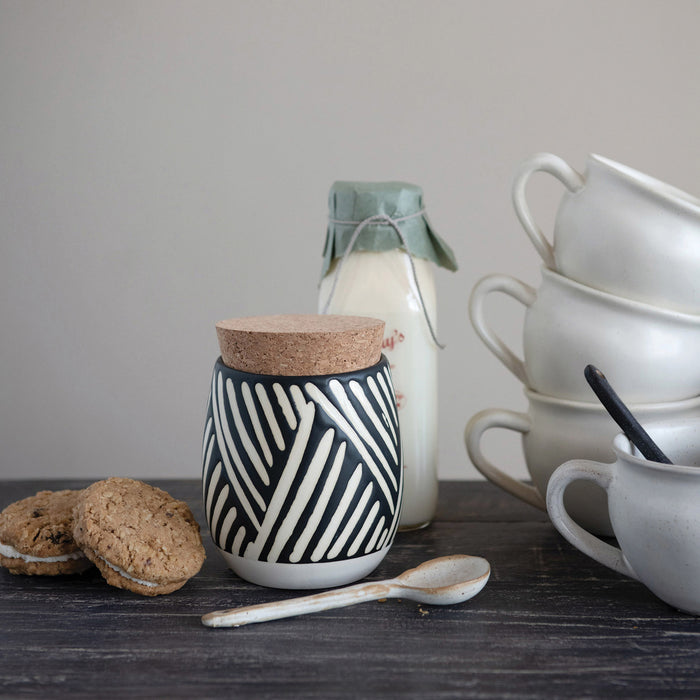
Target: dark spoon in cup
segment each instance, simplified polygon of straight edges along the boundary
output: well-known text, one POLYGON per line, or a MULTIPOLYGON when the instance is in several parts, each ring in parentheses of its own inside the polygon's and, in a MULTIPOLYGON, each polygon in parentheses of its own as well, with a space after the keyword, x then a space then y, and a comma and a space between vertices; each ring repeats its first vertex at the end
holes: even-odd
POLYGON ((670 464, 672 463, 639 423, 608 382, 604 374, 593 365, 587 365, 584 371, 585 378, 606 410, 628 438, 647 460, 670 464))

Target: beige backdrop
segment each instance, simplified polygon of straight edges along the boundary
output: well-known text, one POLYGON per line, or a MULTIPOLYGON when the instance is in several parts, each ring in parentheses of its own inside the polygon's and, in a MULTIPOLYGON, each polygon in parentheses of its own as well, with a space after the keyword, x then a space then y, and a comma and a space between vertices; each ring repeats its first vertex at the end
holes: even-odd
MULTIPOLYGON (((403 179, 422 185, 431 220, 456 251, 460 272, 437 271, 441 337, 448 343, 440 367, 441 477, 474 478, 461 437, 467 418, 485 407, 525 408, 521 387, 479 342, 469 324, 466 305, 470 289, 485 273, 505 272, 537 284, 540 261, 515 218, 509 198, 515 165, 535 151, 553 151, 582 171, 589 151, 606 155, 699 195, 700 191, 700 4, 695 0, 511 0, 91 1, 0 0, 0 477, 199 476, 202 427, 211 369, 217 353, 214 321, 230 316, 315 311, 328 188, 335 179, 403 179)), ((529 188, 536 216, 549 229, 562 189, 544 175, 529 188)), ((486 450, 515 476, 526 473, 516 437, 492 435, 486 450)), ((513 303, 493 303, 504 334, 517 344, 522 311, 513 303)))

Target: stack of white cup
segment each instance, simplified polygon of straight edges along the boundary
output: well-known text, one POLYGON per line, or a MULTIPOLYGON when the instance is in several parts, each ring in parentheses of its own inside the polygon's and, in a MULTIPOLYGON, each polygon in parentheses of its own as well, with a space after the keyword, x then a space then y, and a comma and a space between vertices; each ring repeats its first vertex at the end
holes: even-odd
MULTIPOLYGON (((547 483, 554 469, 569 459, 582 458, 611 462, 614 458, 610 442, 619 430, 592 392, 583 375, 587 364, 598 366, 641 423, 677 420, 700 414, 700 200, 625 166, 596 155, 590 155, 583 176, 557 156, 543 152, 525 161, 516 172, 513 187, 513 201, 518 218, 544 261, 539 289, 501 273, 487 276, 476 284, 470 298, 470 319, 477 334, 498 359, 523 383, 530 408, 525 413, 491 408, 472 417, 465 430, 466 449, 477 470, 501 487, 544 511, 547 483), (482 434, 493 427, 522 432, 525 458, 534 486, 516 480, 488 460, 481 449, 482 434), (551 244, 533 220, 524 194, 528 179, 537 171, 549 172, 567 188, 559 206, 551 244), (525 306, 522 360, 499 336, 485 318, 485 299, 495 292, 506 294, 525 306)), ((590 483, 574 483, 566 493, 567 510, 585 528, 604 535, 612 534, 604 491, 590 483)))

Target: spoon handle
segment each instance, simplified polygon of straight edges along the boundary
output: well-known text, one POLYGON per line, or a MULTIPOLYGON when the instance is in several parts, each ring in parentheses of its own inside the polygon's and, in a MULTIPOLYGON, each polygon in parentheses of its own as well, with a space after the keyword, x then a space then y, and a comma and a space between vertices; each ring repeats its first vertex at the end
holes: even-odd
POLYGON ((391 594, 392 588, 390 581, 371 583, 363 583, 322 593, 275 602, 211 612, 202 616, 202 624, 211 627, 237 627, 248 624, 312 613, 324 610, 350 606, 362 602, 384 598, 391 594))
POLYGON ((663 463, 671 464, 671 462, 635 418, 608 382, 604 374, 593 365, 587 365, 584 371, 585 377, 593 390, 610 415, 630 440, 640 451, 647 460, 663 463))

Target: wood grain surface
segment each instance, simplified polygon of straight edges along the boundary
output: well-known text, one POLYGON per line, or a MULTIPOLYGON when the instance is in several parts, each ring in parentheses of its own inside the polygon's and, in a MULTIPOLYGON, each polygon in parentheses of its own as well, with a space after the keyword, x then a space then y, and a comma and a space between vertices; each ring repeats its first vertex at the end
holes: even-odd
MULTIPOLYGON (((429 558, 454 553, 481 555, 490 561, 493 575, 484 590, 468 603, 450 607, 433 607, 408 601, 388 600, 235 629, 212 629, 201 626, 200 615, 211 610, 293 597, 297 592, 266 589, 242 581, 228 570, 209 539, 203 516, 199 481, 151 481, 189 503, 203 528, 208 557, 201 572, 182 589, 168 596, 148 598, 107 586, 96 572, 67 578, 18 577, 0 570, 0 697, 315 698, 641 698, 700 697, 700 620, 667 607, 638 583, 609 571, 573 549, 540 513, 484 482, 442 482, 437 521, 423 531, 400 533, 390 553, 368 580, 388 578, 429 558)), ((0 481, 0 508, 44 488, 79 488, 87 481, 0 481)))

